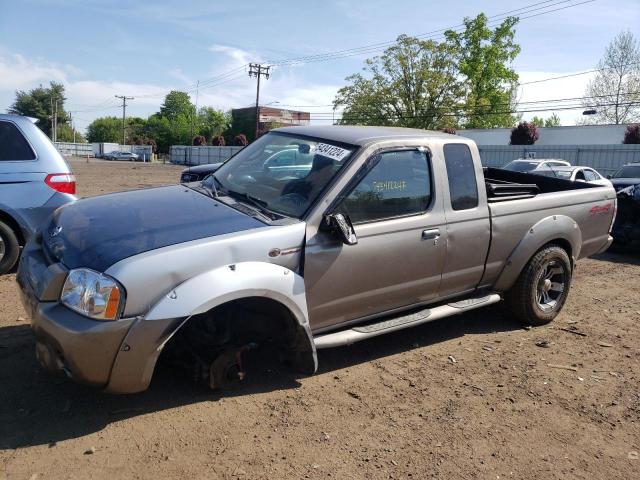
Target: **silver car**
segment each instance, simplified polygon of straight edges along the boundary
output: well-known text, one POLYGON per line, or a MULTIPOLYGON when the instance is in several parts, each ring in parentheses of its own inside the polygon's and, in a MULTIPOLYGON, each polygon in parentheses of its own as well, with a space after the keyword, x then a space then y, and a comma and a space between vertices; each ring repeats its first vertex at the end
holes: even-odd
POLYGON ((67 163, 45 134, 34 124, 34 120, 22 116, 0 114, 0 275, 9 272, 15 265, 19 257, 21 248, 43 222, 58 207, 75 200, 75 179, 67 163))

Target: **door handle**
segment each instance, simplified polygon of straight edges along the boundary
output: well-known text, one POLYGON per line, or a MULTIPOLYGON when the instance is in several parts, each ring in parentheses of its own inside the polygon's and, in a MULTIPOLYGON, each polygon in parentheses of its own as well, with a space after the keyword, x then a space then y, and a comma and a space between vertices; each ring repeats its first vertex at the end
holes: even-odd
POLYGON ((422 239, 425 240, 433 239, 437 245, 437 241, 440 236, 440 230, 437 228, 433 229, 424 230, 422 233, 422 239))

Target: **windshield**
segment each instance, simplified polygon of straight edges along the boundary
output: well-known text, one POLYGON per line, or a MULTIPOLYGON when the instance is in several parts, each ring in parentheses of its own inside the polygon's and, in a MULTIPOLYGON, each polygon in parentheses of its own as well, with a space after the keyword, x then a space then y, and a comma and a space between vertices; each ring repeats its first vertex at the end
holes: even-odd
POLYGON ((300 219, 323 190, 343 167, 357 147, 290 134, 270 132, 246 147, 228 161, 215 172, 216 187, 220 192, 254 204, 261 205, 267 210, 300 219))
POLYGON ((502 168, 504 169, 519 172, 528 172, 532 170, 536 169, 539 164, 538 162, 518 161, 517 160, 509 163, 502 168))
POLYGON ((623 167, 614 174, 613 178, 636 178, 640 177, 640 165, 629 165, 623 167))

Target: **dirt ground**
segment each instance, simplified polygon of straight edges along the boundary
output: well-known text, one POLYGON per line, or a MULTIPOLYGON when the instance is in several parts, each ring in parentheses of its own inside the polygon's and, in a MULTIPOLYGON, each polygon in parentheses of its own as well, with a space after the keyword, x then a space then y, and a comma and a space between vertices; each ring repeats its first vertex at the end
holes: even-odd
MULTIPOLYGON (((264 365, 238 388, 223 395, 212 393, 171 372, 159 371, 147 392, 131 396, 110 396, 50 375, 38 368, 28 320, 18 300, 14 275, 0 276, 0 479, 190 478, 195 479, 234 478, 465 478, 640 479, 640 346, 638 340, 640 313, 640 257, 607 254, 579 262, 569 300, 562 314, 549 326, 525 330, 496 307, 428 324, 351 346, 319 351, 319 373, 306 378, 264 365), (547 340, 547 349, 535 344, 547 340)), ((80 161, 71 163, 79 181, 79 194, 84 196, 177 181, 180 166, 80 161)))

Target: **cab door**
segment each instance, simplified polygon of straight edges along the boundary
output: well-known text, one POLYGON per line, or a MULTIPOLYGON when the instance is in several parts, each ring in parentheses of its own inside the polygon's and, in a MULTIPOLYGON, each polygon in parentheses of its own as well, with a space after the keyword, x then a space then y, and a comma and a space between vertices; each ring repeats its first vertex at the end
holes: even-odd
POLYGON ((429 152, 417 147, 382 151, 370 156, 323 214, 340 213, 350 216, 358 241, 356 245, 345 245, 332 233, 321 228, 322 214, 316 218, 316 223, 309 228, 305 251, 304 273, 308 308, 311 326, 314 331, 329 329, 336 325, 434 299, 438 294, 446 247, 446 233, 443 203, 435 188, 433 168, 429 152))

